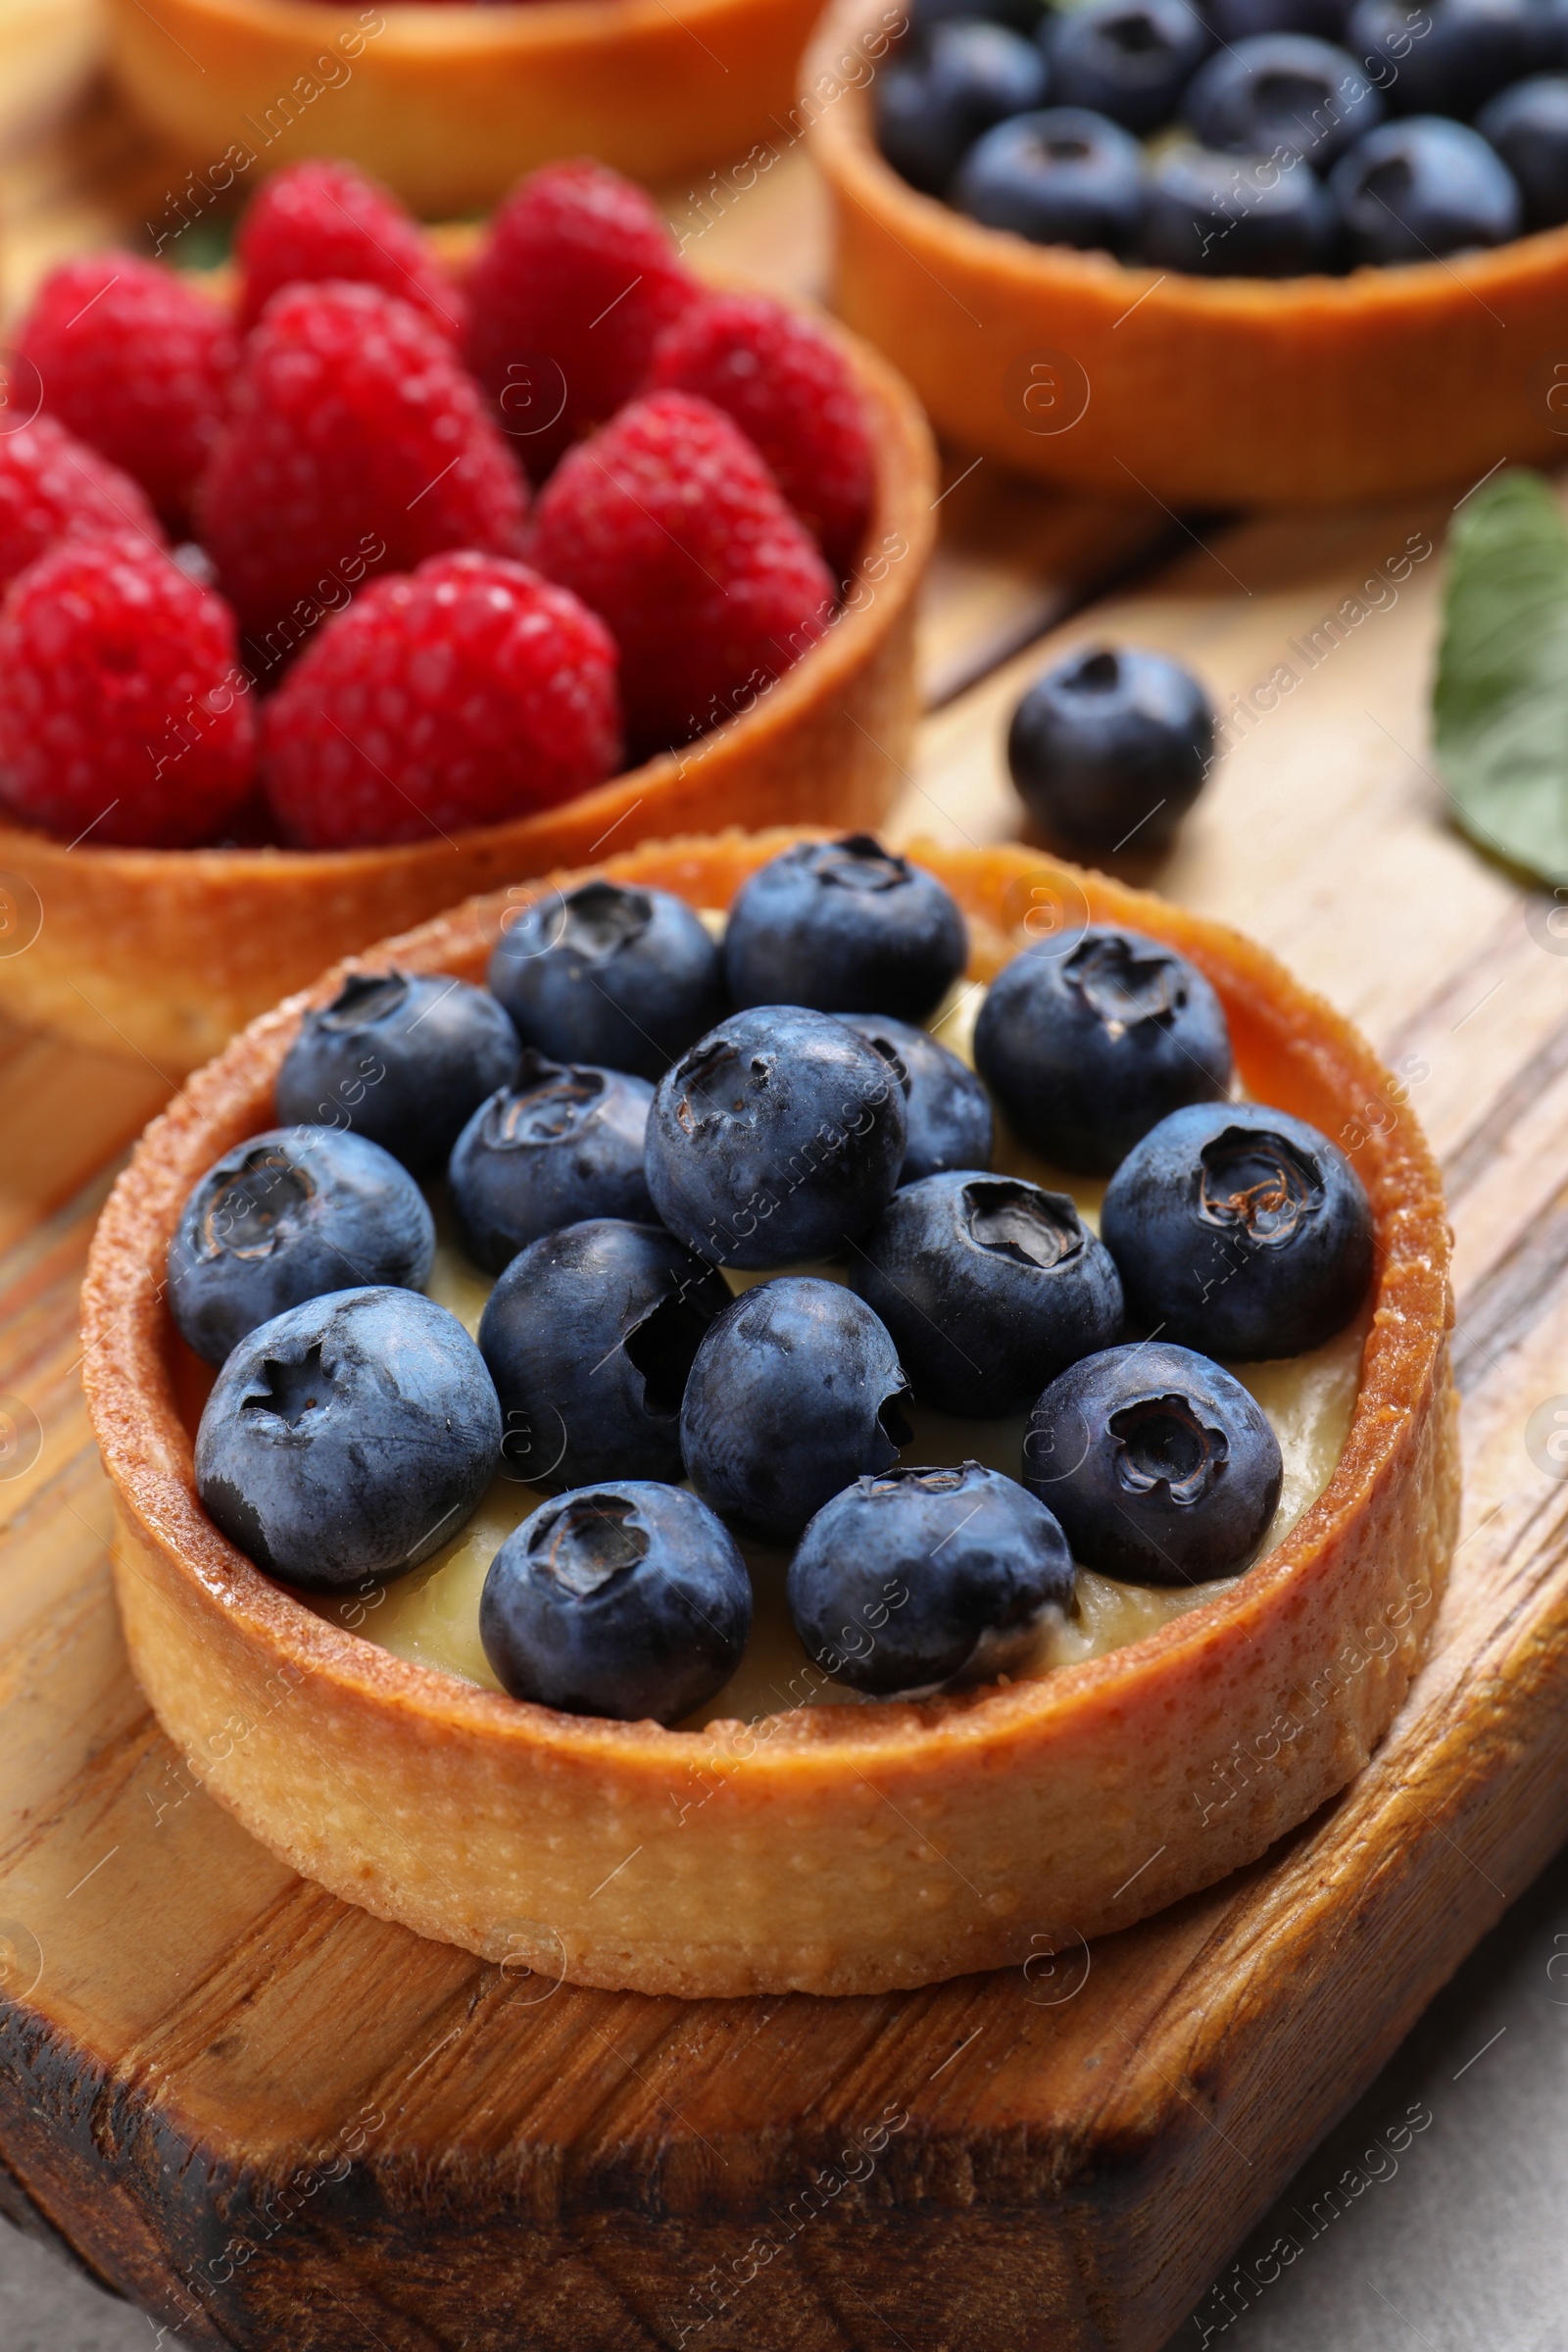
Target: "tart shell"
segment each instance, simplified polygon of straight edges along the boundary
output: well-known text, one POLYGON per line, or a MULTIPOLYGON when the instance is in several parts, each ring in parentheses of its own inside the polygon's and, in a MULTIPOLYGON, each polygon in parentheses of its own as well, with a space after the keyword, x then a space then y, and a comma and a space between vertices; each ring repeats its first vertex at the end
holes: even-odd
MULTIPOLYGON (((150 1060, 172 1083, 210 1058, 248 1020, 317 975, 325 961, 421 921, 473 893, 648 840, 746 823, 874 827, 888 811, 908 764, 917 710, 914 606, 935 532, 936 468, 930 433, 908 389, 871 349, 823 320, 846 348, 867 408, 877 467, 874 508, 861 560, 833 626, 760 699, 710 734, 542 812, 413 845, 333 853, 271 848, 161 851, 67 844, 0 820, 0 1011, 98 1051, 150 1060)), ((472 245, 463 232, 442 241, 455 258, 472 245)))
MULTIPOLYGON (((164 1252, 189 1187, 220 1152, 271 1120, 271 1080, 307 1005, 328 1000, 338 974, 252 1024, 150 1128, 102 1214, 83 1294, 85 1382, 94 1426, 117 1498, 116 1580, 132 1665, 161 1722, 210 1790, 272 1852, 340 1896, 427 1936, 581 1984, 685 1995, 868 1992, 1021 1963, 1138 1919, 1251 1860, 1347 1785, 1386 1729, 1426 1647, 1455 1540, 1459 1460, 1447 1344, 1449 1238, 1437 1172, 1398 1090, 1352 1028, 1243 937, 1151 898, 1021 850, 918 851, 971 918, 971 976, 984 981, 1024 942, 1086 919, 1120 921, 1166 939, 1200 963, 1222 997, 1250 1090, 1344 1139, 1368 1188, 1377 1235, 1376 1294, 1359 1396, 1340 1466, 1289 1538, 1231 1590, 1125 1649, 1029 1681, 919 1703, 810 1707, 695 1733, 557 1714, 398 1659, 306 1608, 230 1545, 199 1507, 191 1463, 198 1392, 163 1301, 164 1252)), ((718 906, 794 833, 650 845, 600 869, 718 906)), ((474 902, 385 949, 403 965, 479 979, 507 901, 474 902)))
MULTIPOLYGON (((1467 484, 1503 462, 1560 462, 1568 423, 1568 367, 1562 322, 1568 298, 1568 226, 1522 237, 1502 247, 1408 266, 1280 280, 1202 277, 1121 265, 1108 255, 1040 245, 980 225, 906 184, 877 152, 865 85, 823 112, 811 129, 813 152, 832 193, 836 233, 834 307, 906 373, 940 433, 1032 476, 1129 497, 1141 488, 1175 505, 1335 503, 1467 484)), ((881 18, 866 0, 851 0, 828 18, 807 67, 808 80, 881 18)))
POLYGON ((234 169, 263 171, 307 155, 347 156, 390 184, 415 208, 432 216, 488 208, 522 171, 557 157, 589 154, 643 180, 671 178, 774 138, 797 98, 800 58, 817 12, 813 0, 683 0, 678 12, 656 0, 531 0, 531 5, 322 7, 310 0, 159 0, 156 17, 134 0, 108 0, 112 66, 122 87, 146 118, 204 168, 184 201, 198 209, 210 177, 220 192, 234 184, 234 169))

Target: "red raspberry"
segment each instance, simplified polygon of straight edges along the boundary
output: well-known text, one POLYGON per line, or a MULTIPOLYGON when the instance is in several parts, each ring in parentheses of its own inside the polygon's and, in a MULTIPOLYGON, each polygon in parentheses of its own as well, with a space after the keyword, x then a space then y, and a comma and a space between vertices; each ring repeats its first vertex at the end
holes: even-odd
POLYGON ((848 576, 865 539, 873 496, 872 451, 863 401, 842 352, 813 321, 765 295, 728 293, 697 305, 662 336, 653 358, 652 384, 699 395, 727 414, 760 450, 791 506, 817 538, 838 577, 848 576))
POLYGON ((0 437, 0 592, 42 553, 68 534, 126 530, 139 533, 161 548, 164 534, 138 484, 45 414, 0 437))
POLYGON ((699 288, 681 264, 662 220, 644 191, 591 161, 551 165, 526 177, 497 213, 471 273, 466 354, 469 368, 498 404, 498 413, 535 480, 542 480, 570 443, 609 417, 644 387, 656 339, 698 298, 699 288))
POLYGON ((630 404, 605 430, 567 455, 539 498, 529 554, 547 575, 570 588, 611 626, 620 649, 622 694, 632 745, 642 754, 688 740, 751 702, 823 633, 832 613, 835 585, 815 546, 787 506, 754 447, 725 416, 701 398, 667 391, 630 404))
POLYGON ((345 162, 310 159, 283 170, 267 182, 248 208, 235 241, 234 254, 243 273, 238 322, 243 333, 255 325, 269 298, 287 283, 337 280, 376 285, 410 304, 452 340, 460 335, 464 316, 462 298, 415 220, 391 193, 345 162))
POLYGON ((339 609, 368 572, 411 569, 427 556, 458 547, 517 554, 526 507, 525 480, 447 341, 408 305, 368 285, 295 285, 275 295, 247 342, 234 389, 232 418, 216 451, 199 492, 200 536, 246 632, 246 657, 263 676, 285 661, 328 611, 339 609))
POLYGON ((433 558, 412 575, 379 580, 320 633, 268 706, 265 737, 266 787, 285 837, 317 849, 429 840, 432 834, 499 821, 569 799, 617 770, 621 755, 614 646, 607 630, 574 597, 515 562, 464 552, 433 558))
POLYGON ((255 778, 254 702, 237 659, 232 615, 220 597, 194 582, 143 536, 119 534, 65 539, 17 577, 0 611, 0 788, 21 818, 70 841, 90 831, 93 843, 182 848, 212 839, 246 800, 255 778))
POLYGON ((17 335, 17 348, 39 370, 47 412, 139 482, 166 520, 176 530, 187 525, 194 487, 224 418, 238 342, 228 314, 188 280, 167 268, 116 250, 84 256, 61 266, 44 281, 17 335))

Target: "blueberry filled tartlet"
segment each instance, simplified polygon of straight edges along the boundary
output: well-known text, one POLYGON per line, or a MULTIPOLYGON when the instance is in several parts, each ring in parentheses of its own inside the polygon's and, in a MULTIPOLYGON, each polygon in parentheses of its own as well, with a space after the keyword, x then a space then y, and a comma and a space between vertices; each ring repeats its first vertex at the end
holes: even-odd
POLYGON ((641 853, 508 909, 480 901, 248 1031, 151 1133, 103 1219, 86 1298, 93 1409, 121 1501, 121 1600, 137 1667, 166 1726, 194 1752, 220 1705, 254 1727, 207 1780, 266 1843, 353 1900, 481 1951, 548 1947, 577 1981, 692 1992, 873 1989, 1015 1960, 1040 1930, 1100 1933, 1225 1873, 1340 1788, 1381 1733, 1419 1657, 1451 1548, 1455 1495, 1442 1201, 1408 1112, 1357 1124, 1368 1088, 1392 1085, 1344 1024, 1243 941, 1132 893, 1011 851, 910 858, 855 836, 728 840, 641 853), (1042 870, 1080 915, 1043 941, 1022 924, 1042 870), (1284 1760, 1239 1783, 1234 1756, 1263 1739, 1284 1760), (261 1691, 281 1673, 292 1703, 262 1718, 261 1691))

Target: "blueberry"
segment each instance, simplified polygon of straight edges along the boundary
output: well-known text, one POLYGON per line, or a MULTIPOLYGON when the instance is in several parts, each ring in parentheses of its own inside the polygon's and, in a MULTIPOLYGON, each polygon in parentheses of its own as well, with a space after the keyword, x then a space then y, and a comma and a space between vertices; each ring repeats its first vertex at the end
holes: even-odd
POLYGON ((1352 1318, 1366 1294, 1373 1263, 1372 1218, 1364 1187, 1344 1154, 1315 1128, 1282 1111, 1252 1102, 1193 1104, 1166 1117, 1128 1154, 1106 1190, 1102 1234, 1121 1272, 1130 1313, 1178 1343, 1236 1360, 1296 1356, 1322 1344, 1352 1318))
POLYGON ((843 1022, 811 1009, 770 1004, 736 1013, 686 1054, 659 1086, 648 1126, 647 1180, 659 1217, 691 1248, 712 1262, 753 1269, 792 1263, 829 1253, 868 1226, 896 1188, 906 1146, 906 1113, 899 1075, 872 1044, 843 1022))
POLYGON ((1164 125, 1174 114, 1181 92, 1212 45, 1212 37, 1200 15, 1183 0, 1089 0, 1067 13, 1048 18, 1041 37, 1048 55, 1054 100, 1060 105, 1094 110, 1141 136, 1164 125))
POLYGON ((488 992, 442 975, 413 976, 394 970, 350 974, 332 1004, 307 1013, 278 1072, 274 1091, 279 1122, 346 1126, 385 1148, 416 1176, 432 1175, 444 1167, 458 1134, 483 1099, 512 1080, 517 1061, 517 1036, 504 1010, 488 992))
POLYGON ((1322 171, 1358 138, 1382 122, 1384 100, 1347 51, 1304 35, 1286 32, 1254 35, 1210 58, 1189 83, 1182 102, 1182 118, 1204 147, 1245 155, 1293 156, 1322 171))
POLYGON ((220 1365, 244 1336, 287 1309, 326 1293, 381 1284, 418 1290, 430 1273, 435 1238, 431 1212, 412 1177, 386 1150, 359 1135, 316 1125, 271 1129, 232 1148, 206 1172, 186 1200, 166 1257, 169 1304, 178 1332, 199 1356, 220 1365))
POLYGON ((1525 226, 1535 230, 1568 222, 1568 74, 1542 74, 1516 83, 1490 101, 1477 119, 1476 127, 1496 152, 1513 176, 1522 197, 1525 226))
POLYGON ((906 1098, 906 1145, 898 1182, 904 1187, 947 1168, 985 1169, 991 1164, 994 1124, 990 1099, 983 1084, 970 1068, 926 1031, 881 1015, 858 1013, 844 1016, 846 1024, 867 1038, 895 1068, 906 1098))
POLYGON ((488 981, 524 1042, 556 1060, 618 1069, 656 1080, 673 1058, 721 1017, 726 1005, 719 949, 692 907, 669 893, 593 880, 563 896, 555 892, 525 907, 503 934, 491 956, 488 981))
POLYGON ((701 1338, 731 1298, 723 1278, 658 1226, 593 1218, 542 1236, 514 1258, 489 1295, 477 1341, 498 1392, 505 1424, 503 1461, 512 1475, 534 1484, 571 1487, 606 1478, 682 1480, 678 1415, 687 1377, 701 1338))
POLYGON ((1072 1598, 1076 1572, 1066 1541, 1052 1512, 1004 1475, 969 1460, 959 1468, 895 1468, 881 1477, 863 1476, 827 1502, 808 1524, 789 1568, 787 1593, 795 1627, 808 1653, 837 1679, 874 1695, 923 1695, 948 1683, 991 1680, 1028 1656, 1048 1616, 1063 1614, 1072 1598))
POLYGON ((1541 0, 1355 0, 1345 41, 1387 96, 1391 111, 1403 115, 1471 118, 1492 95, 1526 74, 1540 62, 1544 24, 1541 0))
POLYGON ((1061 1374, 1039 1397, 1025 1444, 1025 1485, 1057 1515, 1078 1563, 1111 1577, 1158 1586, 1199 1583, 1238 1573, 1253 1560, 1278 1505, 1284 1468, 1278 1442, 1262 1411, 1239 1381, 1202 1355, 1161 1341, 1148 1341, 1084 1358, 1061 1374))
POLYGON ((1140 257, 1152 266, 1206 276, 1287 277, 1325 270, 1334 260, 1336 236, 1335 207, 1308 165, 1277 163, 1272 156, 1241 156, 1183 146, 1161 156, 1151 172, 1140 257))
POLYGON ((457 1534, 484 1493, 497 1464, 502 1429, 495 1392, 479 1351, 456 1317, 418 1292, 368 1286, 313 1298, 253 1330, 230 1353, 203 1410, 195 1449, 196 1484, 204 1507, 229 1540, 267 1573, 308 1590, 327 1591, 405 1575, 457 1534))
POLYGON ((464 1249, 477 1267, 500 1273, 519 1250, 542 1235, 592 1216, 656 1222, 644 1173, 644 1152, 653 1090, 647 1081, 619 1071, 576 1065, 562 1068, 525 1047, 514 1085, 494 1095, 475 1111, 453 1148, 449 1169, 450 1200, 464 1249))
POLYGON ((853 835, 831 843, 800 843, 754 873, 732 906, 725 937, 723 965, 735 1005, 797 1004, 831 1012, 868 1011, 918 1021, 933 1010, 967 960, 967 931, 952 894, 928 871, 885 850, 869 835, 853 835))
POLYGON ((929 195, 943 197, 968 147, 997 122, 1041 106, 1047 93, 1047 69, 1035 43, 995 23, 949 21, 905 41, 872 87, 877 141, 887 162, 911 185, 929 195))
POLYGON ((1108 1251, 1083 1224, 1071 1200, 1017 1178, 970 1171, 937 1175, 902 1190, 857 1250, 851 1282, 886 1326, 920 1403, 956 1414, 997 1418, 1020 1411, 1067 1364, 1119 1339, 1123 1323, 1122 1286, 1108 1251))
POLYGON ((763 1537, 792 1542, 826 1500, 858 1476, 886 1471, 910 1434, 900 1409, 907 1389, 892 1339, 874 1312, 844 1286, 812 1278, 785 1277, 747 1290, 712 1325, 697 1350, 681 1409, 681 1440, 688 1475, 714 1508, 735 1515, 763 1537))
POLYGON ((595 1484, 544 1503, 507 1538, 490 1565, 480 1601, 479 1634, 492 1670, 512 1696, 573 1713, 670 1724, 713 1695, 733 1674, 745 1649, 752 1617, 752 1591, 740 1551, 724 1525, 695 1495, 670 1486, 628 1479, 595 1484))
POLYGON ((1233 1059, 1224 1012, 1210 983, 1184 957, 1144 934, 1089 925, 1066 950, 1030 949, 1004 967, 989 991, 975 1027, 975 1063, 1023 1143, 1056 1166, 1107 1174, 1148 1131, 1179 1105, 1224 1098, 1230 1085, 1233 1059))
POLYGON ((1336 44, 1344 40, 1348 0, 1208 0, 1204 12, 1221 43, 1229 44, 1262 33, 1297 32, 1336 44))
POLYGON ((1018 117, 994 127, 972 146, 954 183, 952 199, 956 208, 983 224, 1015 233, 1033 242, 1123 253, 1134 243, 1141 222, 1144 195, 1144 152, 1133 136, 1103 115, 1065 106, 1018 117))
POLYGON ((1203 686, 1183 664, 1155 651, 1099 648, 1081 651, 1043 674, 1019 701, 1009 728, 1007 754, 1013 782, 1035 821, 1073 852, 1104 856, 1136 843, 1138 850, 1155 854, 1170 846, 1180 819, 1201 789, 1213 753, 1215 717, 1203 686))
POLYGON ((1418 262, 1469 248, 1498 246, 1522 233, 1524 214, 1518 190, 1505 165, 1476 130, 1438 117, 1418 117, 1384 124, 1352 148, 1334 169, 1331 179, 1351 262, 1373 266, 1418 262))

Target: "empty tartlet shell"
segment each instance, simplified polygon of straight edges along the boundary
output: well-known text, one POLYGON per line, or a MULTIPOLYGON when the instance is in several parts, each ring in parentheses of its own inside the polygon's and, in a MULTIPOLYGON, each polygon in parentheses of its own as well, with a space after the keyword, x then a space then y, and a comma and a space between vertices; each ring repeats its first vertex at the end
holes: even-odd
MULTIPOLYGON (((710 733, 542 812, 412 845, 332 852, 251 849, 146 850, 65 843, 0 817, 0 1012, 106 1054, 148 1060, 173 1083, 210 1058, 244 1024, 318 974, 325 962, 420 921, 473 893, 648 840, 746 823, 875 827, 904 782, 917 714, 914 608, 935 533, 936 461, 929 431, 909 391, 873 350, 812 312, 845 351, 867 408, 876 469, 873 511, 859 565, 832 626, 765 694, 710 733)), ((472 230, 440 235, 437 246, 460 266, 473 249, 472 230)))
MULTIPOLYGON (((430 1936, 593 1985, 687 1995, 872 1992, 1007 1965, 1130 1923, 1251 1860, 1347 1784, 1385 1731, 1425 1649, 1454 1543, 1458 1491, 1456 1417, 1447 1348, 1449 1239, 1437 1170, 1398 1091, 1355 1031, 1259 948, 1221 926, 1018 848, 915 853, 955 890, 971 922, 971 976, 985 981, 1020 945, 1087 919, 1119 921, 1169 941, 1202 967, 1224 1001, 1246 1085, 1348 1142, 1374 1206, 1378 1272, 1358 1402, 1337 1472, 1288 1539, 1230 1591, 1123 1650, 1031 1681, 922 1702, 798 1708, 750 1726, 691 1733, 559 1714, 400 1660, 316 1614, 256 1570, 200 1509, 193 1481, 194 1363, 176 1338, 162 1296, 165 1250, 189 1186, 222 1150, 272 1121, 272 1077, 307 1006, 331 997, 338 973, 256 1022, 150 1128, 104 1209, 83 1292, 85 1382, 94 1427, 116 1494, 116 1583, 133 1667, 161 1722, 212 1793, 270 1850, 345 1899, 430 1936)), ((794 832, 649 845, 597 870, 717 907, 794 832)), ((368 958, 480 980, 506 900, 465 906, 368 958)))
MULTIPOLYGON (((1042 246, 981 225, 905 183, 876 150, 867 82, 822 112, 811 132, 813 154, 832 193, 835 224, 834 305, 845 320, 884 351, 908 377, 940 434, 1032 476, 1131 499, 1143 491, 1176 506, 1347 502, 1471 483, 1502 462, 1560 462, 1568 417, 1563 318, 1568 297, 1568 226, 1522 237, 1502 247, 1406 266, 1287 279, 1210 278, 1121 264, 1107 254, 1042 246)), ((850 0, 826 19, 806 74, 846 52, 858 31, 881 21, 872 0, 850 0)))
POLYGON ((108 0, 111 69, 137 109, 199 167, 186 209, 202 205, 204 185, 231 186, 221 168, 237 147, 255 159, 243 169, 258 173, 307 155, 348 156, 429 216, 484 209, 522 172, 553 158, 587 154, 645 181, 671 178, 743 154, 756 142, 789 142, 784 124, 799 98, 800 58, 817 12, 813 0, 683 0, 678 12, 658 0, 530 0, 530 5, 321 7, 311 0, 160 0, 155 14, 135 0, 108 0))

